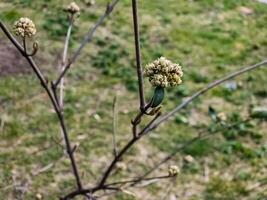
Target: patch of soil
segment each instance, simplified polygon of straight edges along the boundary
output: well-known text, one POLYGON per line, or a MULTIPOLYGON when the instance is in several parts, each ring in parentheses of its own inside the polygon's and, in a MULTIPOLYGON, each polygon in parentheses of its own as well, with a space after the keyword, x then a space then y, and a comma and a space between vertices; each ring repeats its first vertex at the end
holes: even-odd
POLYGON ((31 69, 29 65, 26 61, 25 59, 15 47, 11 44, 6 41, 5 42, 3 38, 0 38, 0 78, 1 76, 14 75, 30 73, 31 71, 31 69))

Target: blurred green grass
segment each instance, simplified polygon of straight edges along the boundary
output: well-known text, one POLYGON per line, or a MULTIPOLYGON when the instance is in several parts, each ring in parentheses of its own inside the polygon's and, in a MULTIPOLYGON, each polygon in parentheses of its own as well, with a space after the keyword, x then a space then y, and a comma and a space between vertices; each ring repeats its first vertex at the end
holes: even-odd
MULTIPOLYGON (((183 169, 170 191, 170 195, 176 195, 181 199, 195 199, 216 200, 237 199, 262 200, 267 197, 266 186, 248 192, 247 187, 257 183, 266 175, 266 150, 266 122, 262 120, 254 120, 237 128, 221 131, 217 134, 212 135, 217 125, 212 122, 208 113, 208 107, 212 106, 219 112, 224 112, 227 116, 227 123, 240 122, 247 117, 250 106, 266 106, 266 69, 261 69, 238 78, 235 82, 238 86, 234 91, 225 85, 220 86, 195 102, 170 122, 164 124, 140 143, 123 161, 127 166, 127 170, 119 171, 113 179, 133 177, 139 175, 177 147, 197 135, 200 130, 206 130, 211 136, 186 148, 156 173, 164 175, 169 164, 175 163, 183 169), (193 163, 186 164, 182 158, 187 155, 192 155, 195 159, 193 163), (245 179, 238 176, 241 170, 250 175, 245 179), (208 181, 203 175, 208 168, 208 181)), ((267 18, 266 5, 256 1, 234 0, 202 0, 194 1, 180 0, 152 1, 140 1, 140 21, 141 41, 143 64, 148 63, 162 55, 182 65, 185 73, 183 86, 169 89, 162 109, 167 112, 193 92, 215 79, 234 70, 260 61, 266 57, 267 41, 266 22, 267 18), (245 13, 244 8, 248 9, 251 13, 245 13)), ((137 86, 134 65, 134 44, 130 1, 121 0, 114 12, 98 31, 92 43, 88 45, 78 61, 68 74, 65 101, 65 114, 72 141, 78 144, 77 156, 78 164, 82 171, 84 183, 95 183, 111 158, 112 104, 113 96, 118 95, 118 144, 120 148, 130 137, 130 119, 137 113, 137 86)), ((43 198, 50 200, 75 188, 68 160, 56 142, 60 140, 60 133, 57 120, 45 94, 33 74, 0 77, 0 194, 0 199, 15 199, 18 193, 11 187, 15 182, 28 184, 25 199, 35 199, 36 194, 41 193, 43 198), (36 175, 36 171, 52 163, 54 165, 44 172, 36 175)), ((4 1, 0 3, 0 19, 11 27, 15 20, 23 16, 32 17, 38 29, 37 39, 40 45, 39 55, 43 63, 42 68, 50 79, 55 77, 55 72, 61 53, 67 25, 62 6, 68 4, 67 0, 40 1, 18 0, 4 1)), ((82 8, 81 14, 75 25, 70 49, 72 53, 77 47, 82 37, 105 9, 106 0, 99 0, 94 7, 86 7, 83 1, 76 1, 82 8)), ((170 181, 164 181, 148 187, 133 189, 138 199, 155 200, 164 196, 170 181)), ((126 194, 120 194, 107 199, 134 199, 126 194)), ((152 90, 146 81, 147 99, 151 94, 152 90)), ((0 37, 4 38, 1 32, 0 37)))

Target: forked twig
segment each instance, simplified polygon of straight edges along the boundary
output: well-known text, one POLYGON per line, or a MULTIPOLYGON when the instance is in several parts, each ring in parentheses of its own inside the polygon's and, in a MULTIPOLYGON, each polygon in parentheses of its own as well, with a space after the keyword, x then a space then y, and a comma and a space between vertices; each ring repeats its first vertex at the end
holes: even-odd
POLYGON ((50 90, 48 82, 32 58, 28 55, 26 53, 23 48, 15 38, 8 30, 2 22, 0 22, 0 26, 3 31, 8 38, 12 43, 20 52, 26 59, 30 65, 40 82, 42 86, 45 90, 48 95, 51 102, 56 113, 62 129, 64 134, 64 138, 66 146, 66 150, 70 159, 73 172, 74 175, 76 180, 77 188, 80 189, 82 188, 82 184, 80 178, 75 159, 72 152, 72 147, 69 138, 63 115, 62 114, 56 99, 55 98, 52 91, 50 90))
POLYGON ((79 47, 75 52, 70 60, 65 64, 64 69, 60 74, 55 83, 56 87, 60 82, 61 80, 65 75, 66 73, 74 62, 76 61, 78 57, 81 53, 86 44, 90 42, 95 33, 98 28, 103 22, 106 17, 108 17, 116 5, 119 1, 120 0, 113 0, 113 2, 107 5, 107 8, 103 15, 100 17, 92 29, 89 30, 89 31, 84 38, 79 47))

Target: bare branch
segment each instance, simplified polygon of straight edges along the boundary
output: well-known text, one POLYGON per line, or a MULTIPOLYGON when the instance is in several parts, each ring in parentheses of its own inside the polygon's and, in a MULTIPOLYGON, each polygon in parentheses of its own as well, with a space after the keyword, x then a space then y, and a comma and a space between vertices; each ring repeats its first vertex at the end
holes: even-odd
POLYGON ((113 2, 109 4, 108 3, 107 9, 104 14, 100 17, 93 28, 89 30, 89 31, 84 38, 79 47, 75 52, 72 57, 64 67, 64 69, 60 74, 58 78, 55 82, 56 87, 57 86, 68 70, 71 66, 77 59, 81 52, 85 46, 85 45, 91 41, 94 34, 98 28, 103 22, 106 17, 108 17, 116 5, 119 1, 120 0, 113 0, 113 2))
POLYGON ((143 73, 141 61, 140 42, 139 30, 138 13, 138 9, 137 0, 132 0, 132 9, 134 25, 134 31, 135 43, 136 61, 136 67, 138 79, 139 90, 140 108, 142 110, 144 110, 145 106, 144 90, 143 81, 143 73))
POLYGON ((158 163, 143 175, 139 177, 139 181, 136 181, 136 183, 133 183, 132 186, 141 181, 150 174, 157 169, 162 165, 172 159, 176 154, 184 149, 189 146, 193 144, 201 139, 204 139, 209 137, 214 136, 214 134, 218 133, 224 130, 233 128, 237 127, 240 123, 244 123, 250 121, 248 120, 252 120, 249 118, 247 119, 246 119, 241 122, 234 123, 227 126, 226 127, 224 126, 211 134, 208 133, 204 134, 202 134, 209 131, 207 130, 205 130, 198 133, 198 136, 197 136, 186 142, 183 145, 179 146, 173 150, 173 152, 167 156, 158 163))
POLYGON ((147 130, 151 124, 152 124, 161 116, 161 112, 158 112, 152 120, 144 127, 142 131, 140 131, 139 136, 143 136, 143 135, 148 133, 147 130))
POLYGON ((64 138, 66 146, 66 149, 70 159, 73 172, 74 176, 75 176, 76 182, 78 189, 82 189, 82 186, 75 159, 72 152, 72 149, 68 134, 65 123, 64 118, 60 110, 59 106, 55 97, 49 87, 48 82, 44 77, 43 75, 34 61, 24 50, 24 49, 15 38, 8 30, 2 22, 0 22, 0 26, 3 31, 12 43, 20 52, 26 59, 30 65, 34 72, 38 78, 41 84, 47 93, 56 113, 62 129, 64 134, 64 138))
POLYGON ((267 60, 264 60, 258 63, 244 68, 240 70, 234 72, 221 78, 209 84, 205 87, 202 89, 198 91, 179 105, 172 111, 162 117, 149 127, 145 132, 148 132, 154 129, 162 123, 169 119, 172 116, 177 112, 184 108, 189 104, 200 96, 201 96, 210 90, 223 83, 229 80, 241 75, 245 73, 256 69, 263 66, 267 65, 267 60))
POLYGON ((118 161, 120 161, 122 157, 133 145, 134 144, 140 139, 135 137, 134 138, 130 140, 118 154, 113 160, 107 169, 104 173, 102 178, 100 182, 99 183, 98 188, 102 188, 105 184, 106 181, 110 175, 110 174, 116 165, 118 161))
MULTIPOLYGON (((106 183, 105 187, 117 185, 124 185, 128 183, 135 183, 140 182, 139 178, 130 180, 116 182, 107 184, 106 183)), ((163 176, 151 177, 142 179, 141 181, 144 182, 142 181, 147 181, 156 180, 170 178, 174 176, 164 175, 163 176)))

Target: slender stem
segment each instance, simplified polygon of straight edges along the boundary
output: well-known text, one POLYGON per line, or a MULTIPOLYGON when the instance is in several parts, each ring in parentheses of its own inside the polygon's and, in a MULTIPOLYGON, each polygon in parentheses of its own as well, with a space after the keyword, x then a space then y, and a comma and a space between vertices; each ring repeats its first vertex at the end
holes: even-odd
POLYGON ((57 88, 55 86, 53 82, 51 82, 51 89, 52 91, 58 106, 59 106, 59 107, 61 110, 59 100, 57 92, 57 88))
MULTIPOLYGON (((61 73, 64 69, 64 65, 65 67, 68 51, 69 43, 72 29, 74 20, 74 17, 72 13, 69 20, 69 25, 66 37, 65 42, 63 53, 62 60, 62 66, 60 66, 60 71, 61 73)), ((63 76, 60 82, 59 103, 59 105, 61 109, 63 109, 64 103, 64 78, 63 76)))
POLYGON ((161 116, 161 112, 158 112, 155 116, 143 129, 143 131, 142 129, 138 135, 140 136, 144 136, 143 135, 148 133, 147 130, 150 126, 152 124, 161 116))
POLYGON ((229 80, 241 75, 245 73, 256 69, 263 66, 267 65, 267 60, 264 60, 260 62, 250 66, 243 68, 225 76, 220 79, 216 80, 208 85, 202 89, 198 91, 179 105, 173 110, 167 114, 162 117, 149 127, 145 132, 148 132, 154 129, 162 123, 166 121, 177 112, 184 108, 200 96, 201 96, 210 90, 223 83, 229 80))
POLYGON ((118 154, 113 160, 107 169, 104 173, 104 174, 98 186, 98 188, 102 188, 104 185, 107 179, 110 175, 110 174, 114 168, 116 164, 120 159, 121 161, 122 156, 130 149, 135 142, 139 140, 139 138, 134 138, 130 140, 126 145, 118 154))
POLYGON ((138 79, 139 90, 140 108, 142 110, 144 109, 145 105, 144 93, 143 78, 143 73, 141 61, 140 42, 139 30, 138 13, 138 9, 137 0, 132 0, 132 8, 134 27, 135 46, 136 58, 136 67, 138 79))
MULTIPOLYGON (((107 184, 105 186, 121 185, 122 184, 133 183, 140 182, 139 178, 134 179, 130 180, 116 182, 107 184)), ((153 180, 164 179, 172 177, 173 176, 165 175, 164 176, 152 177, 142 179, 141 181, 146 181, 153 180)))
POLYGON ((133 137, 124 147, 117 155, 113 160, 107 169, 104 173, 104 174, 98 186, 98 188, 100 188, 104 186, 106 181, 110 175, 110 174, 116 165, 117 162, 120 161, 124 154, 144 135, 142 134, 138 134, 137 131, 137 126, 141 121, 142 116, 144 115, 149 107, 149 104, 145 106, 143 111, 140 111, 137 115, 133 121, 132 119, 133 131, 133 137))
POLYGON ((56 113, 58 118, 64 134, 64 138, 66 146, 66 149, 70 159, 73 172, 76 179, 76 182, 78 189, 82 189, 82 186, 75 159, 73 155, 73 153, 71 145, 65 123, 58 104, 53 94, 48 85, 48 81, 46 80, 34 61, 31 57, 27 55, 23 48, 19 43, 12 35, 5 26, 2 22, 0 22, 0 26, 3 31, 5 34, 14 45, 21 53, 26 59, 32 68, 34 72, 38 78, 41 84, 47 93, 56 113))
MULTIPOLYGON (((86 194, 92 194, 97 191, 101 189, 104 190, 119 190, 119 188, 110 187, 106 186, 102 186, 101 188, 99 187, 92 188, 86 189, 76 190, 70 193, 64 197, 59 199, 62 200, 68 200, 73 198, 77 196, 84 196, 86 194)), ((92 200, 95 200, 96 198, 92 196, 91 195, 92 200)))
POLYGON ((228 129, 226 130, 237 127, 239 124, 247 122, 252 119, 251 118, 247 118, 249 119, 246 119, 241 122, 234 123, 227 126, 225 127, 224 125, 223 127, 218 129, 214 132, 211 135, 210 133, 202 134, 207 131, 209 130, 202 131, 197 134, 199 135, 195 137, 186 142, 182 145, 175 148, 172 153, 171 153, 159 162, 152 168, 143 175, 138 178, 139 181, 137 181, 130 186, 132 186, 141 181, 150 174, 157 169, 162 165, 173 158, 178 152, 193 144, 201 139, 204 139, 210 137, 215 135, 213 134, 220 133, 218 132, 228 129))
POLYGON ((89 30, 89 31, 84 38, 79 47, 74 53, 72 57, 69 61, 69 62, 65 64, 64 69, 60 74, 56 81, 55 82, 56 87, 60 82, 61 80, 74 62, 75 62, 83 49, 87 43, 89 43, 94 35, 99 26, 103 23, 104 19, 109 16, 112 11, 116 5, 119 1, 120 0, 113 0, 113 2, 109 4, 108 3, 107 9, 103 15, 101 16, 100 17, 93 28, 89 30))
POLYGON ((146 105, 145 106, 142 110, 139 111, 139 112, 136 116, 131 122, 132 124, 132 130, 133 136, 134 138, 138 137, 139 134, 136 132, 138 132, 137 130, 137 126, 141 123, 142 117, 146 114, 148 109, 149 109, 150 105, 150 103, 146 105))
POLYGON ((132 121, 131 124, 132 122, 132 130, 133 136, 135 139, 138 135, 137 130, 138 123, 139 125, 141 122, 141 120, 143 116, 143 115, 146 113, 141 110, 137 115, 132 121))
MULTIPOLYGON (((74 14, 71 14, 70 18, 69 19, 69 25, 67 33, 65 40, 65 41, 62 58, 62 62, 60 67, 59 68, 59 72, 61 73, 64 69, 65 64, 66 62, 68 51, 70 38, 73 25, 74 21, 74 14)), ((65 83, 64 85, 65 80, 63 76, 61 80, 60 79, 59 92, 59 98, 57 92, 57 87, 53 82, 52 85, 52 89, 60 108, 62 115, 64 114, 63 109, 64 111, 64 91, 65 83)), ((64 139, 64 134, 62 128, 61 129, 61 135, 64 139)))

